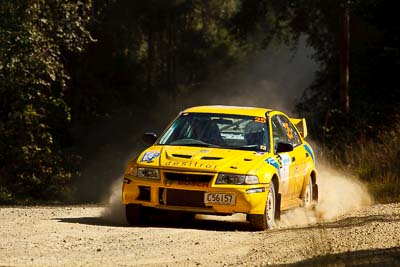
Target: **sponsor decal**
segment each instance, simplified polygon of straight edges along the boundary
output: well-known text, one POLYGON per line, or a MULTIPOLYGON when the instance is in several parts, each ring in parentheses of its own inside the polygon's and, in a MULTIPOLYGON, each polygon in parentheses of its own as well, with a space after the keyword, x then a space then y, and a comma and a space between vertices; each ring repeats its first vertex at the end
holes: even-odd
POLYGON ((281 154, 280 157, 281 155, 282 166, 284 167, 290 165, 291 162, 290 157, 288 154, 281 154))
POLYGON ((165 164, 165 166, 179 167, 187 167, 202 168, 210 170, 214 170, 218 167, 215 165, 210 164, 206 163, 192 162, 185 162, 171 161, 167 161, 165 164))
POLYGON ((315 162, 315 160, 313 152, 310 147, 306 144, 304 144, 304 147, 306 151, 310 154, 314 162, 315 162))
POLYGON ((282 192, 287 193, 289 190, 289 173, 291 161, 289 154, 285 153, 284 154, 280 154, 280 158, 282 165, 280 169, 279 176, 280 174, 280 180, 282 184, 282 192))
POLYGON ((157 151, 149 151, 145 153, 141 160, 141 162, 145 162, 152 161, 156 158, 160 156, 160 153, 157 151))
POLYGON ((291 139, 295 138, 294 137, 292 128, 289 126, 289 123, 284 123, 283 125, 286 130, 288 138, 291 139))
POLYGON ((255 117, 254 120, 255 122, 262 123, 266 123, 266 118, 262 117, 255 117))
POLYGON ((208 187, 208 183, 204 182, 200 182, 186 181, 178 181, 178 183, 176 184, 181 185, 191 186, 204 187, 208 187))
POLYGON ((274 157, 270 157, 266 159, 266 162, 276 168, 281 179, 281 181, 287 181, 289 177, 289 167, 291 162, 290 158, 288 154, 281 154, 280 157, 281 167, 275 158, 274 157))

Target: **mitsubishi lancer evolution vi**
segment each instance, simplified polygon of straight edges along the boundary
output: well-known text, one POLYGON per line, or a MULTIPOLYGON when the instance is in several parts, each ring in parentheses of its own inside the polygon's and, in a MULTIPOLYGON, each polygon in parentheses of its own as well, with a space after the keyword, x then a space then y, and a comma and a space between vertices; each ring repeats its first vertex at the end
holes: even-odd
POLYGON ((304 139, 307 135, 306 119, 293 119, 279 111, 263 108, 224 106, 200 106, 186 109, 179 114, 159 137, 153 133, 144 133, 144 140, 152 145, 135 158, 129 162, 124 175, 122 190, 122 203, 125 207, 128 224, 143 224, 152 212, 163 210, 168 212, 188 215, 201 214, 228 215, 236 213, 245 213, 252 229, 260 230, 269 229, 279 217, 281 211, 300 206, 311 208, 318 201, 317 173, 315 167, 315 156, 311 147, 304 139))

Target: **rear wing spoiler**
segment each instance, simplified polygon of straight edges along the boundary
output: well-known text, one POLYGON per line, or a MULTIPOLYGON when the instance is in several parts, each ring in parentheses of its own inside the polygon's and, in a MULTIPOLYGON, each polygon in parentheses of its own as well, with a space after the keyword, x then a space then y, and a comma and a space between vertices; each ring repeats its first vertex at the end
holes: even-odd
POLYGON ((299 131, 302 137, 305 138, 306 138, 307 134, 308 134, 306 122, 305 118, 298 119, 294 118, 290 118, 290 120, 296 127, 299 131))

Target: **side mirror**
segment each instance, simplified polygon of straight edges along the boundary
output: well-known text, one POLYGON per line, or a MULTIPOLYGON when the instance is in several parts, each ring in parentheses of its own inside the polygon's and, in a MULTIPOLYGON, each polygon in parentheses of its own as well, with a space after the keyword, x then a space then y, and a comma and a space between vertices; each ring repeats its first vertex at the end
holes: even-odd
POLYGON ((283 142, 279 142, 277 146, 277 150, 276 153, 280 153, 293 151, 293 145, 289 143, 283 142))
POLYGON ((157 139, 157 134, 153 133, 144 133, 143 137, 143 141, 148 144, 153 145, 157 139))

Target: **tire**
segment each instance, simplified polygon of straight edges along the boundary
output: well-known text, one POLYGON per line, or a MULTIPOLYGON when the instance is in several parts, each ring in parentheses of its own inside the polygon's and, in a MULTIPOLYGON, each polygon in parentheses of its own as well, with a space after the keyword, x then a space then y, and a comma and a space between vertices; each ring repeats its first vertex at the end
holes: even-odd
POLYGON ((309 177, 308 185, 307 186, 304 194, 303 201, 303 206, 307 209, 311 209, 315 206, 313 194, 313 186, 311 177, 309 177))
POLYGON ((126 219, 129 225, 139 225, 145 223, 147 220, 147 215, 143 207, 142 207, 139 205, 129 204, 125 206, 126 219))
POLYGON ((270 185, 268 194, 265 207, 264 214, 261 215, 257 214, 248 214, 248 220, 252 229, 257 230, 265 230, 270 229, 274 225, 276 209, 276 199, 275 186, 273 182, 271 182, 270 185))

